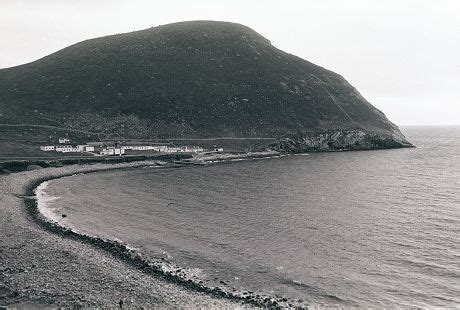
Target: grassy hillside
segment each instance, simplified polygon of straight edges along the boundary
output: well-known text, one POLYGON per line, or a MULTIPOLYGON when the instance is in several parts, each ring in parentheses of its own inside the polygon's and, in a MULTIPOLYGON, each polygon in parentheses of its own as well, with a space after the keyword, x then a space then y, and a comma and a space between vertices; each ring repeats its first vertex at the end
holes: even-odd
POLYGON ((240 137, 281 137, 294 134, 299 135, 333 129, 360 128, 405 141, 398 129, 378 110, 370 104, 340 75, 277 49, 266 39, 247 27, 232 23, 204 21, 171 24, 134 32, 103 37, 78 43, 34 62, 21 66, 0 70, 0 123, 40 124, 122 137, 140 138, 157 137, 161 138, 240 137))

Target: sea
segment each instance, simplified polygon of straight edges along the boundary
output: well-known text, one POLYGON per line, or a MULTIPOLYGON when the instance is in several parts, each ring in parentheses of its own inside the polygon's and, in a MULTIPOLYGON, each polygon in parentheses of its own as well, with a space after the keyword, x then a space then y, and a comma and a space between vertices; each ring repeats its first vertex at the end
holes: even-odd
POLYGON ((181 266, 192 277, 211 287, 218 286, 227 291, 252 293, 286 298, 313 307, 352 307, 379 308, 410 307, 433 308, 460 308, 460 127, 402 127, 403 133, 417 148, 387 150, 301 154, 281 157, 175 168, 141 168, 81 174, 48 181, 37 189, 39 210, 52 220, 81 233, 124 242, 148 259, 161 260, 181 266))

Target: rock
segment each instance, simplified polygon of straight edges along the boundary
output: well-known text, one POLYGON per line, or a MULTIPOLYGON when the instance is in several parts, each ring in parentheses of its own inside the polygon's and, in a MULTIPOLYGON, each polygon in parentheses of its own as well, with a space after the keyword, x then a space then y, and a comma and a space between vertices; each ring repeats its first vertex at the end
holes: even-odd
POLYGON ((273 148, 279 151, 294 152, 294 153, 309 152, 342 151, 381 149, 394 148, 413 147, 404 137, 395 135, 391 136, 387 134, 380 134, 372 133, 360 128, 353 129, 345 129, 331 130, 324 132, 306 134, 301 136, 291 136, 281 139, 279 145, 272 145, 273 148))

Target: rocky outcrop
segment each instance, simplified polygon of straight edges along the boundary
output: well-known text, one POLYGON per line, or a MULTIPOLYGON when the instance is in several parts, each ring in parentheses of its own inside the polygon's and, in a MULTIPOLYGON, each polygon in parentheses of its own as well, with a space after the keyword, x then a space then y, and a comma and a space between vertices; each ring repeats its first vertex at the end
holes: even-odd
POLYGON ((324 132, 318 132, 300 136, 291 136, 281 139, 278 145, 272 145, 273 148, 279 151, 296 153, 307 152, 345 151, 356 150, 388 149, 410 147, 414 147, 402 136, 388 135, 368 132, 360 128, 349 129, 331 130, 324 132))

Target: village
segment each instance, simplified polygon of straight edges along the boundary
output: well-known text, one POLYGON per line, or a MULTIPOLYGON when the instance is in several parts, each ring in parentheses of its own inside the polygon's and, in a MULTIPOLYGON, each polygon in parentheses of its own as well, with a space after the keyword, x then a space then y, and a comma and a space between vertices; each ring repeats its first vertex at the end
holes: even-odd
POLYGON ((212 150, 206 150, 202 147, 198 146, 177 146, 167 145, 137 144, 114 142, 115 143, 97 142, 87 142, 86 144, 72 145, 70 139, 66 138, 59 138, 57 145, 48 145, 40 146, 41 151, 49 152, 72 153, 82 153, 97 156, 121 156, 127 154, 137 154, 141 152, 175 153, 201 153, 209 151, 214 152, 223 152, 223 148, 215 148, 212 150))

